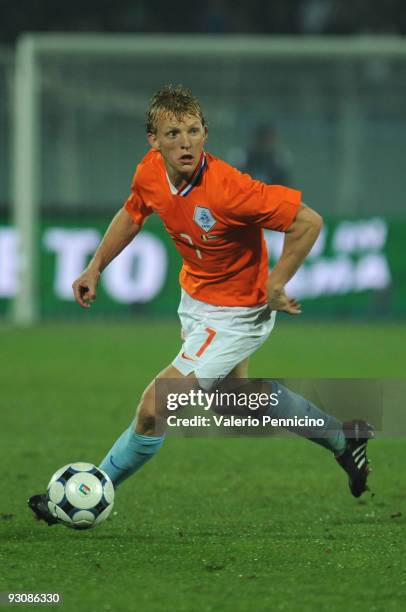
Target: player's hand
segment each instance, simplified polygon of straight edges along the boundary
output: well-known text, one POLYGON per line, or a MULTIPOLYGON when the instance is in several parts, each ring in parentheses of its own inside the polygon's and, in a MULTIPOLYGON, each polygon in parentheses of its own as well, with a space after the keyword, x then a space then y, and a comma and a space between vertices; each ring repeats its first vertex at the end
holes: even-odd
POLYGON ((83 308, 90 308, 92 302, 94 302, 96 298, 96 293, 97 287, 100 277, 100 273, 98 270, 86 269, 74 282, 72 286, 75 299, 83 308))
POLYGON ((278 311, 285 312, 291 315, 297 315, 301 314, 301 305, 293 298, 289 298, 286 294, 284 289, 279 289, 273 288, 268 285, 267 290, 268 302, 272 310, 278 311))

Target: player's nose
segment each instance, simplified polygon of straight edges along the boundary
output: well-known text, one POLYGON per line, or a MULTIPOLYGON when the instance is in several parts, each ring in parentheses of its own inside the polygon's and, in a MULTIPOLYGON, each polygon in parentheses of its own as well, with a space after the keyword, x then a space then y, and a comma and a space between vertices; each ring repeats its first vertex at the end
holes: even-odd
POLYGON ((189 137, 190 136, 186 133, 182 133, 184 134, 181 134, 181 142, 180 140, 181 147, 187 149, 191 147, 191 143, 189 137))

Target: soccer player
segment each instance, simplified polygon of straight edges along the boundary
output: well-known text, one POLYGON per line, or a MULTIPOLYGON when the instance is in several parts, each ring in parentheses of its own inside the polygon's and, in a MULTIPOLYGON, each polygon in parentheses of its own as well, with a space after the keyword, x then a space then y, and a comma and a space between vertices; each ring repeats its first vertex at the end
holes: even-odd
MULTIPOLYGON (((285 293, 285 286, 301 265, 318 236, 322 225, 322 217, 301 202, 301 192, 284 186, 264 184, 237 170, 205 150, 208 129, 199 101, 186 88, 168 86, 154 94, 147 113, 146 130, 150 149, 136 169, 128 199, 115 216, 88 267, 73 284, 74 297, 82 307, 89 308, 96 297, 97 286, 103 270, 137 235, 151 214, 159 215, 184 260, 180 274, 181 296, 179 311, 182 328, 183 344, 177 356, 146 388, 140 400, 135 419, 109 450, 100 466, 110 477, 116 487, 140 468, 160 450, 165 437, 165 414, 155 396, 157 379, 185 380, 198 387, 207 388, 208 382, 247 377, 248 357, 265 342, 273 328, 277 310, 297 317, 301 312, 300 305, 285 293), (284 246, 279 260, 270 273, 263 228, 285 233, 284 246)), ((271 379, 267 389, 278 394, 278 405, 269 407, 267 414, 277 417, 323 418, 324 426, 306 431, 305 436, 328 448, 347 474, 351 493, 358 498, 367 488, 368 464, 366 453, 368 439, 374 436, 372 427, 363 421, 340 422, 304 398, 271 379)), ((58 520, 48 511, 45 495, 34 495, 28 503, 38 518, 54 525, 58 520)))

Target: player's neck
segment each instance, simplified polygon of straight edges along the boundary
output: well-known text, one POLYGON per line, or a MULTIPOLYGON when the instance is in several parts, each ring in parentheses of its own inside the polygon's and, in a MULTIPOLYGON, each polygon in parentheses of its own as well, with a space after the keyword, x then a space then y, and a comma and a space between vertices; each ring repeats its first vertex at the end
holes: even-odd
POLYGON ((177 173, 172 173, 168 171, 167 170, 168 177, 171 183, 178 191, 188 184, 189 182, 189 177, 184 176, 177 173))
POLYGON ((182 173, 173 168, 164 160, 165 165, 168 178, 170 182, 178 191, 182 189, 189 184, 195 172, 200 160, 196 164, 191 170, 186 173, 182 173))
POLYGON ((168 177, 171 183, 178 191, 188 184, 193 173, 190 174, 190 176, 183 173, 179 173, 173 170, 169 167, 166 168, 168 177))

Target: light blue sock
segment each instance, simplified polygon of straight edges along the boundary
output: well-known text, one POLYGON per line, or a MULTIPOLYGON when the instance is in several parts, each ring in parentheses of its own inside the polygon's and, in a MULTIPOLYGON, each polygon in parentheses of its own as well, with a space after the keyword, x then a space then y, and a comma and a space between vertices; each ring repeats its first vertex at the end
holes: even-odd
POLYGON ((272 381, 272 392, 278 394, 279 401, 278 405, 270 407, 267 414, 272 417, 277 418, 292 418, 296 417, 301 418, 306 417, 314 419, 323 419, 325 425, 317 427, 299 427, 291 426, 285 428, 288 430, 305 437, 319 444, 332 451, 337 455, 342 454, 346 448, 346 439, 343 431, 341 422, 333 416, 327 414, 310 401, 296 393, 290 390, 283 385, 276 381, 272 381))
POLYGON ((134 430, 134 421, 128 429, 124 431, 107 454, 100 464, 100 468, 108 474, 114 485, 116 487, 135 472, 139 469, 157 453, 163 444, 165 436, 148 436, 136 433, 134 430))

